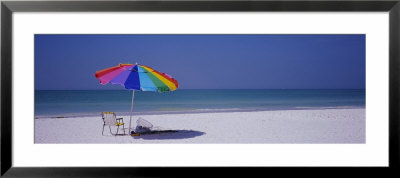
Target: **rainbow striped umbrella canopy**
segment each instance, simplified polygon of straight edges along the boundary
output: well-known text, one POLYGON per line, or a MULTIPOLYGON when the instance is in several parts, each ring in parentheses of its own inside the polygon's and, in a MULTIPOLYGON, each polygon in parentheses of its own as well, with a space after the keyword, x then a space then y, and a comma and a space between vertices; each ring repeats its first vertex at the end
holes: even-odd
POLYGON ((104 84, 110 83, 115 84, 119 84, 130 90, 153 91, 163 92, 168 91, 175 91, 178 87, 178 82, 168 74, 158 72, 150 67, 142 65, 136 64, 120 64, 120 65, 104 69, 96 72, 95 77, 99 79, 101 84, 106 85, 104 84))
POLYGON ((101 84, 105 85, 109 83, 122 85, 127 89, 132 90, 132 99, 130 120, 129 129, 129 133, 131 133, 131 123, 133 110, 134 94, 134 90, 149 91, 155 91, 160 92, 173 91, 178 88, 178 82, 168 74, 158 72, 150 67, 142 65, 137 64, 120 64, 120 65, 104 69, 96 72, 95 77, 99 79, 101 84))

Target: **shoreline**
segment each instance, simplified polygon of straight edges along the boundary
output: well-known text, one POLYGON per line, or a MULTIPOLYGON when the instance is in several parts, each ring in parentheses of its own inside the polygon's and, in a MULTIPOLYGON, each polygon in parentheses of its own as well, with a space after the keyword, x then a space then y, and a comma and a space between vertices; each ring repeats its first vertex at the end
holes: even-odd
POLYGON ((34 119, 34 144, 59 143, 106 143, 110 144, 173 143, 204 143, 208 144, 213 143, 221 144, 232 143, 240 144, 247 143, 262 143, 266 144, 281 143, 292 143, 290 144, 311 143, 327 144, 338 143, 346 143, 365 144, 366 140, 366 125, 365 108, 360 109, 328 109, 286 110, 243 112, 200 113, 182 114, 146 115, 133 115, 131 129, 135 129, 137 120, 142 117, 153 125, 154 134, 142 134, 139 136, 131 136, 128 134, 129 130, 130 120, 130 116, 121 116, 125 124, 125 128, 119 128, 119 135, 126 131, 126 134, 117 136, 111 135, 116 133, 117 127, 110 128, 106 127, 103 134, 103 120, 99 117, 77 117, 73 119, 69 118, 47 119, 34 119))
MULTIPOLYGON (((365 109, 365 106, 338 106, 334 107, 293 107, 271 108, 248 108, 242 109, 238 108, 216 109, 203 109, 189 110, 167 111, 147 111, 133 112, 133 116, 137 116, 158 115, 182 114, 190 114, 213 113, 221 113, 244 112, 248 112, 271 111, 280 111, 303 110, 316 110, 339 109, 365 109)), ((84 113, 70 114, 48 115, 42 115, 34 116, 34 119, 50 119, 71 118, 92 117, 96 117, 101 116, 101 112, 99 113, 84 113)), ((130 112, 114 112, 119 116, 130 116, 130 112)))

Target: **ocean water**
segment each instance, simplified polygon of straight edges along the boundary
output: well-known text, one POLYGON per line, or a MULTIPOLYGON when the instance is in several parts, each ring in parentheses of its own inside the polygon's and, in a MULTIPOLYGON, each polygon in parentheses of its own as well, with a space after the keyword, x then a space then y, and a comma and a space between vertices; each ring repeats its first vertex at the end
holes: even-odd
MULTIPOLYGON (((251 111, 264 110, 310 109, 341 108, 365 108, 365 89, 340 89, 318 90, 314 89, 310 90, 303 89, 299 90, 285 89, 231 89, 189 90, 179 89, 172 92, 161 93, 136 91, 135 95, 133 111, 134 115, 143 114, 174 113, 207 112, 251 111)), ((104 111, 114 111, 118 115, 129 115, 131 107, 131 103, 132 91, 126 90, 35 90, 35 117, 39 118, 46 117, 65 117, 88 116, 98 116, 104 111)))

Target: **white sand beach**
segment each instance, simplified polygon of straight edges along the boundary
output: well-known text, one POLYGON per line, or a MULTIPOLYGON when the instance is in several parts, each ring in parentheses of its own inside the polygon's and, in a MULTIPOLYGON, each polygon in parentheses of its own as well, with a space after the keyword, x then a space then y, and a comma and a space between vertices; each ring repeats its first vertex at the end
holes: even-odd
MULTIPOLYGON (((140 117, 154 124, 153 130, 159 130, 159 133, 144 135, 133 137, 128 135, 129 116, 122 116, 125 124, 126 135, 121 135, 115 136, 111 135, 108 126, 104 130, 104 137, 102 134, 103 122, 101 117, 51 118, 45 118, 35 119, 35 144, 48 143, 107 143, 111 144, 118 143, 187 143, 230 143, 234 144, 257 143, 266 143, 270 144, 277 143, 365 143, 366 138, 365 121, 365 109, 322 109, 320 110, 288 110, 266 111, 240 112, 208 113, 172 114, 156 115, 135 115, 132 120, 132 128, 136 127, 136 120, 140 117)), ((117 127, 112 127, 112 132, 115 133, 117 127)), ((122 128, 118 133, 123 133, 122 128)))

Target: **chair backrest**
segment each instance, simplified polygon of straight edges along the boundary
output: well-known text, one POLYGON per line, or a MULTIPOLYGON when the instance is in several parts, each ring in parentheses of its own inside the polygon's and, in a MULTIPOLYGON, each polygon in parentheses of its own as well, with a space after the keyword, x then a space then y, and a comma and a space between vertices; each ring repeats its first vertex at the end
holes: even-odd
POLYGON ((116 116, 114 112, 102 112, 102 118, 104 122, 105 125, 116 125, 116 116))

